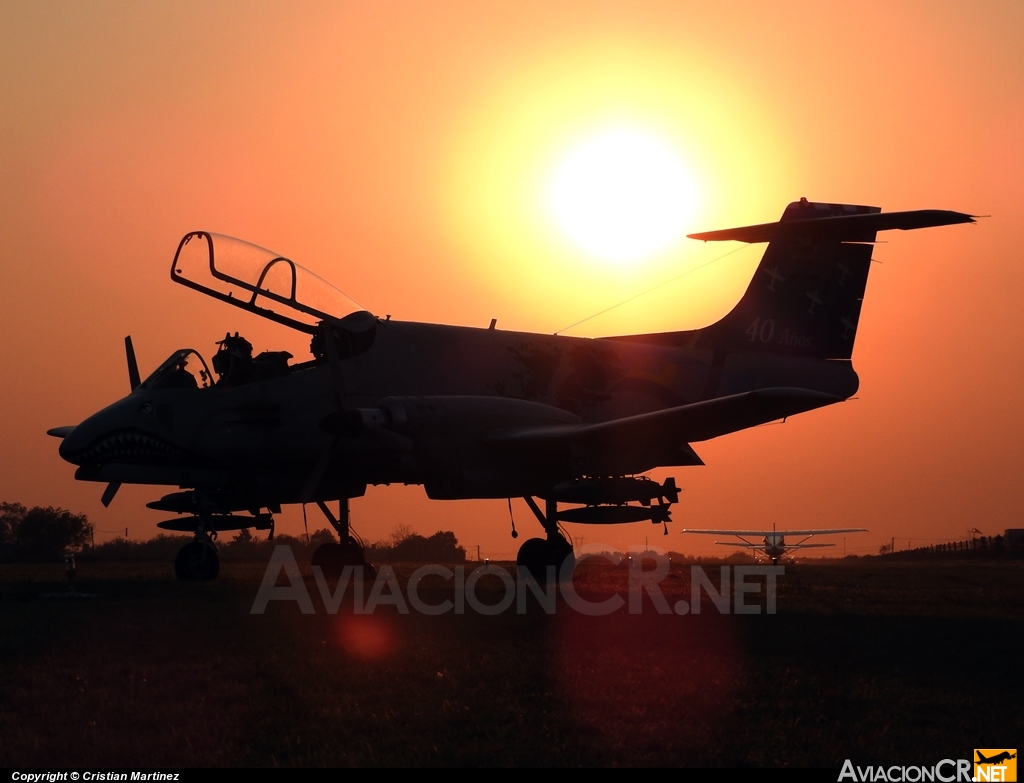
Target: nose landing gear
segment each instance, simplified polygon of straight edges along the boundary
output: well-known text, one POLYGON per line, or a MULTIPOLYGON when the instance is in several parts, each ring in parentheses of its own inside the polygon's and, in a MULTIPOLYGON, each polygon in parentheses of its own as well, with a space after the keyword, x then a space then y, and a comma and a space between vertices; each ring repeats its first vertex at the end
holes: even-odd
POLYGON ((175 559, 175 573, 178 579, 185 581, 210 581, 216 579, 219 572, 219 558, 211 537, 203 531, 197 531, 196 539, 182 547, 175 559))

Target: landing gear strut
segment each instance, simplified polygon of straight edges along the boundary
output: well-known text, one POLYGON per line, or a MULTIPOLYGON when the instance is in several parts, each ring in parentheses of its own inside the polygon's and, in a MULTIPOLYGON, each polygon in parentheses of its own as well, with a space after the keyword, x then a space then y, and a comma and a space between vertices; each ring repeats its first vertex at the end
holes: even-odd
POLYGON ((316 501, 318 506, 337 533, 341 543, 326 543, 319 546, 313 553, 310 562, 311 566, 319 566, 326 577, 333 579, 339 578, 345 566, 363 566, 364 578, 372 580, 376 578, 376 569, 365 560, 364 548, 356 537, 351 534, 349 524, 349 498, 342 498, 339 502, 339 514, 337 518, 323 501, 316 501))
POLYGON ((181 548, 175 559, 175 573, 178 579, 185 581, 210 581, 216 579, 219 572, 219 558, 211 536, 203 530, 198 530, 194 540, 181 548))
POLYGON ((525 569, 541 584, 547 584, 549 572, 553 567, 553 575, 556 581, 560 581, 563 572, 570 578, 575 565, 575 558, 572 546, 563 536, 558 528, 557 513, 557 501, 549 498, 546 502, 546 513, 543 513, 533 498, 528 496, 524 499, 543 526, 547 535, 546 539, 536 538, 529 539, 520 547, 517 557, 517 565, 525 569))

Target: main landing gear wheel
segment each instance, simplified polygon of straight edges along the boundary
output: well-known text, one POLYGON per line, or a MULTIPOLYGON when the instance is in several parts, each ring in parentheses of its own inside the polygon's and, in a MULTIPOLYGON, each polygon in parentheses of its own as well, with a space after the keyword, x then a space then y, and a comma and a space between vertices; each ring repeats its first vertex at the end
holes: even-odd
POLYGON ((539 584, 547 584, 548 568, 553 566, 556 582, 560 580, 563 570, 567 575, 571 575, 575 565, 575 559, 572 545, 559 535, 548 539, 534 538, 528 540, 520 547, 517 557, 517 565, 525 569, 539 584))
POLYGON ((320 546, 314 551, 310 562, 311 566, 320 566, 325 577, 338 580, 346 566, 363 566, 362 572, 364 580, 376 580, 377 572, 373 565, 366 562, 363 548, 355 537, 350 534, 348 498, 340 498, 339 503, 339 513, 336 517, 330 510, 324 501, 318 500, 317 504, 338 535, 341 543, 327 543, 320 546))
POLYGON ((350 536, 344 544, 328 543, 320 545, 313 553, 310 562, 311 566, 320 566, 325 577, 332 579, 339 579, 345 566, 363 566, 363 574, 365 579, 376 579, 377 572, 373 565, 366 562, 363 548, 350 536))
POLYGON ((210 581, 216 579, 219 572, 219 558, 213 545, 205 541, 192 541, 181 548, 175 559, 175 573, 178 578, 184 581, 210 581))

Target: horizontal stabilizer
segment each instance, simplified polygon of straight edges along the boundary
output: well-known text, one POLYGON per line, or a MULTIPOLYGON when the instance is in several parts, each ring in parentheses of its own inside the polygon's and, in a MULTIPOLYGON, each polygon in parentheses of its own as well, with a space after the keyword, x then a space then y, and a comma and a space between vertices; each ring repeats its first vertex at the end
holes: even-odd
POLYGON ((722 545, 734 547, 762 550, 765 548, 764 544, 745 543, 725 541, 715 541, 715 545, 722 545))
POLYGON ((735 228, 690 234, 689 238, 706 241, 737 241, 749 243, 762 243, 785 237, 827 237, 843 241, 863 241, 863 237, 878 231, 895 229, 906 230, 975 222, 972 215, 946 210, 914 210, 910 211, 845 215, 783 221, 735 228))

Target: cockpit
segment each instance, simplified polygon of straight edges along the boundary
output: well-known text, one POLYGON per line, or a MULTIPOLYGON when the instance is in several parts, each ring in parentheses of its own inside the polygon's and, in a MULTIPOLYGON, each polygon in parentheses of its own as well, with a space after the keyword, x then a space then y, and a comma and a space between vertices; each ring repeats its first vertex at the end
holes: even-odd
POLYGON ((141 383, 141 387, 146 389, 197 388, 208 388, 213 384, 209 369, 201 355, 193 349, 181 349, 175 352, 141 383))
MULTIPOLYGON (((186 235, 180 242, 171 267, 171 280, 212 297, 310 335, 310 351, 313 364, 356 356, 370 349, 375 339, 378 319, 345 294, 312 272, 273 251, 227 236, 198 231, 186 235)), ((178 350, 141 384, 143 388, 227 388, 286 375, 307 363, 289 364, 294 355, 286 351, 264 351, 254 356, 252 343, 236 332, 226 334, 212 360, 213 374, 199 353, 192 349, 178 350)))

